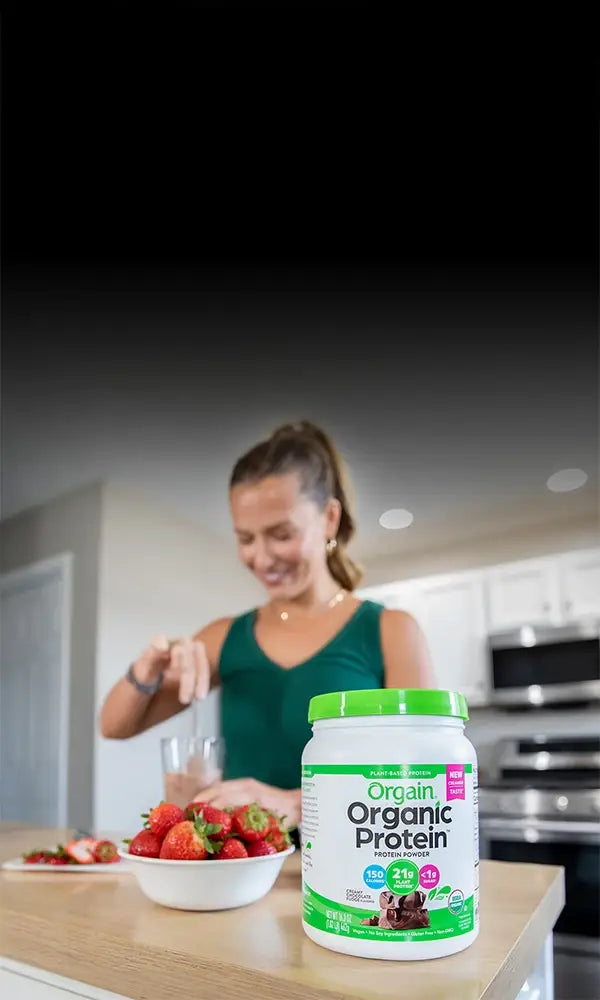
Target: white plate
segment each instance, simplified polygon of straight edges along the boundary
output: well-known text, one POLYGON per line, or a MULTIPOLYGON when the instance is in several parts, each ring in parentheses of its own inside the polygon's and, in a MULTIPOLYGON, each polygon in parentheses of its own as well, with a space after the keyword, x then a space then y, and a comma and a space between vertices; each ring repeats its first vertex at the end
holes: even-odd
POLYGON ((54 873, 68 873, 79 874, 83 873, 110 874, 116 874, 120 872, 129 872, 128 865, 122 861, 110 863, 52 865, 47 863, 37 864, 27 864, 20 858, 15 858, 3 863, 0 867, 5 870, 12 871, 54 873))

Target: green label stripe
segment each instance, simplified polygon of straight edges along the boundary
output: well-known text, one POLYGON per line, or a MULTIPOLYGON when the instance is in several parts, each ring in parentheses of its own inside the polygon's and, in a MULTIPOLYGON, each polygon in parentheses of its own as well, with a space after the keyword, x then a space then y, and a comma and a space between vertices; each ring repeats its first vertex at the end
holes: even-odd
MULTIPOLYGON (((309 778, 316 774, 330 774, 334 775, 347 774, 359 775, 372 780, 387 780, 396 778, 421 779, 427 779, 446 774, 446 765, 427 764, 417 765, 390 764, 385 765, 304 765, 302 769, 303 778, 309 778)), ((464 764, 464 772, 468 774, 472 773, 472 764, 464 764)))
POLYGON ((305 922, 319 930, 341 936, 390 942, 422 940, 438 940, 468 933, 474 929, 473 896, 466 898, 460 914, 452 914, 445 905, 429 911, 430 927, 411 930, 394 930, 365 925, 360 922, 379 914, 375 909, 365 910, 329 900, 314 891, 305 883, 303 887, 303 914, 305 922))

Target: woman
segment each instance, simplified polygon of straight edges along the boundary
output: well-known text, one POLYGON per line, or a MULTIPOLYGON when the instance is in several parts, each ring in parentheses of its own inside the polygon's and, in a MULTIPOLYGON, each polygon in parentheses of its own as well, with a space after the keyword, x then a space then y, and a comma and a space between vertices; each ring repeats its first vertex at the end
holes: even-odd
POLYGON ((411 615, 356 598, 353 593, 361 574, 345 549, 356 531, 340 458, 325 432, 308 422, 282 426, 266 441, 259 443, 236 462, 230 481, 230 505, 241 560, 266 588, 267 603, 241 617, 216 619, 191 637, 169 643, 163 635, 155 639, 108 694, 101 713, 101 733, 108 738, 128 738, 173 716, 217 684, 221 689, 221 719, 226 748, 224 780, 202 791, 198 798, 222 807, 256 801, 286 817, 291 829, 300 819, 300 758, 311 731, 306 716, 312 695, 344 689, 433 686, 428 654, 422 632, 411 615))

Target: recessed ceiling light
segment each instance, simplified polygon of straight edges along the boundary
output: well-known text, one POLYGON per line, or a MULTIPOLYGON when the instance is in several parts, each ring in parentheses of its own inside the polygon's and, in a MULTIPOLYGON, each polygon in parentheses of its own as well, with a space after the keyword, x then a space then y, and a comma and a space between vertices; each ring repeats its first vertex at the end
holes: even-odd
POLYGON ((404 509, 391 509, 386 511, 380 516, 379 521, 380 525, 387 529, 402 529, 408 527, 414 520, 412 513, 404 509))
POLYGON ((568 492, 578 489, 586 483, 588 478, 587 474, 581 469, 573 468, 575 469, 564 469, 557 472, 550 476, 547 481, 547 487, 550 491, 557 492, 568 492))

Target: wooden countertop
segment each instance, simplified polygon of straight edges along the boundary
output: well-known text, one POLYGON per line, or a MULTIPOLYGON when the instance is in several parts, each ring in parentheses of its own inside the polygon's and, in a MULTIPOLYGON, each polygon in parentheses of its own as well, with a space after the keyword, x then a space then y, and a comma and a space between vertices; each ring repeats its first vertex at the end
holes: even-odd
MULTIPOLYGON (((534 965, 544 942, 564 904, 563 869, 551 866, 481 862, 479 938, 470 948, 449 958, 412 963, 366 960, 335 954, 312 943, 302 931, 300 859, 298 853, 288 860, 273 890, 260 902, 240 910, 208 914, 174 911, 153 904, 143 896, 133 875, 121 871, 111 875, 70 875, 0 872, 0 955, 139 1000, 181 1000, 181 996, 242 1000, 252 995, 271 1000, 334 1000, 353 997, 369 1000, 413 995, 418 981, 418 1000, 509 1000, 516 995, 534 965)), ((0 862, 37 847, 52 846, 64 838, 65 831, 43 831, 0 823, 0 862)))

